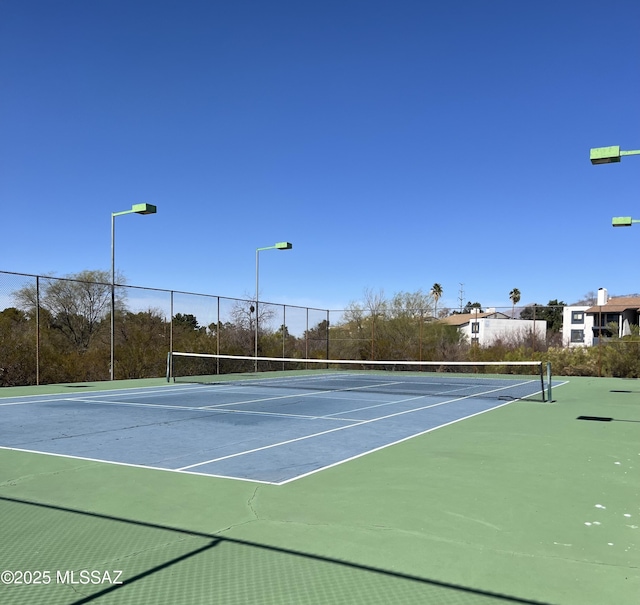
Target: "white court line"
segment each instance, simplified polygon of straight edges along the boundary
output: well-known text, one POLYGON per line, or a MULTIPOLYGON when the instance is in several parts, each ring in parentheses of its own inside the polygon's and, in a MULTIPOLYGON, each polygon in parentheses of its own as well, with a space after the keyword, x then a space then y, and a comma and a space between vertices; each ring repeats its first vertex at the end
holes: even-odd
POLYGON ((35 404, 44 403, 65 401, 64 395, 62 395, 55 399, 48 399, 35 401, 31 400, 0 403, 0 407, 8 406, 21 405, 35 404))
MULTIPOLYGON (((403 383, 395 381, 386 383, 356 387, 318 391, 303 392, 294 394, 245 400, 237 402, 216 404, 208 406, 201 406, 193 408, 186 406, 177 406, 158 404, 148 404, 128 402, 102 402, 90 396, 84 397, 69 397, 58 401, 77 401, 85 403, 101 403, 105 405, 125 405, 141 407, 154 407, 166 409, 193 409, 214 411, 233 406, 238 406, 253 403, 260 403, 286 399, 306 397, 311 397, 336 393, 343 393, 375 388, 382 386, 389 386, 403 383)), ((315 418, 321 418, 324 416, 309 416, 315 418)), ((296 416, 291 414, 282 414, 285 416, 296 416)), ((249 413, 267 413, 265 412, 246 412, 249 413)), ((342 413, 349 413, 349 410, 341 412, 342 413)), ((230 412, 234 411, 226 409, 230 412)))
MULTIPOLYGON (((95 405, 112 405, 185 411, 207 411, 225 413, 241 413, 249 415, 257 415, 314 420, 320 420, 324 419, 355 423, 348 426, 354 426, 363 422, 369 422, 387 417, 365 420, 348 418, 343 415, 393 405, 429 396, 440 396, 466 388, 452 389, 444 393, 435 393, 340 411, 332 414, 320 415, 308 415, 258 411, 232 410, 228 408, 234 406, 293 398, 308 397, 324 397, 331 394, 358 391, 400 384, 404 384, 402 380, 340 389, 324 390, 319 392, 315 391, 235 402, 196 407, 173 405, 116 401, 101 401, 92 395, 68 397, 65 392, 54 399, 42 400, 36 402, 79 402, 95 405)), ((134 389, 125 389, 113 391, 101 391, 95 392, 96 396, 104 397, 121 396, 127 391, 127 396, 145 396, 152 394, 172 395, 178 392, 215 387, 219 385, 191 385, 167 391, 163 386, 162 390, 139 392, 134 389)), ((483 392, 481 395, 496 391, 508 389, 511 385, 483 392)), ((0 404, 1 405, 14 405, 36 403, 31 401, 0 404)), ((219 389, 222 390, 236 390, 246 385, 237 385, 231 389, 219 389)), ((465 399, 479 394, 473 394, 459 399, 465 399)), ((156 387, 141 387, 146 390, 156 387)), ((321 375, 312 379, 323 379, 321 375)), ((522 384, 527 384, 535 381, 531 380, 522 384)))
POLYGON ((387 383, 340 389, 335 389, 305 392, 271 397, 267 397, 224 404, 217 404, 209 406, 206 406, 202 409, 211 408, 222 406, 243 405, 249 403, 260 403, 268 401, 272 401, 285 399, 305 397, 311 397, 335 393, 343 393, 367 389, 371 389, 375 387, 388 386, 395 384, 402 384, 398 382, 391 382, 387 383))
POLYGON ((120 462, 110 460, 72 455, 20 448, 0 446, 0 450, 4 450, 58 457, 63 458, 121 466, 166 472, 185 474, 200 476, 211 478, 211 477, 271 485, 279 485, 277 483, 256 479, 250 479, 234 476, 205 473, 194 471, 185 471, 163 467, 152 466, 140 464, 120 462))
MULTIPOLYGON (((314 391, 306 393, 250 400, 226 404, 218 404, 206 407, 214 409, 218 406, 228 406, 243 405, 247 403, 259 403, 267 401, 297 397, 323 397, 327 395, 376 388, 382 386, 390 386, 398 384, 406 384, 400 381, 386 383, 341 389, 326 390, 319 392, 314 391)), ((356 408, 349 409, 334 413, 324 415, 318 418, 323 418, 332 419, 343 414, 351 414, 355 412, 368 410, 397 404, 423 397, 437 397, 446 396, 460 390, 468 390, 469 386, 466 386, 439 393, 431 393, 405 399, 397 400, 356 408)), ((508 385, 500 388, 469 395, 461 398, 480 397, 485 394, 506 389, 512 388, 513 385, 508 385)), ((518 383, 518 386, 537 382, 537 380, 531 380, 523 383, 518 383)))
MULTIPOLYGON (((270 397, 266 397, 229 403, 216 404, 209 406, 204 406, 203 409, 214 409, 220 407, 238 406, 253 403, 259 403, 279 400, 291 398, 308 397, 325 397, 329 395, 337 393, 360 392, 367 389, 373 389, 386 386, 406 384, 404 381, 392 381, 394 382, 380 383, 355 387, 350 387, 339 389, 332 389, 319 391, 315 391, 270 397)), ((390 401, 379 404, 346 410, 332 414, 328 414, 322 417, 330 418, 334 416, 391 405, 415 399, 415 397, 407 399, 390 401)), ((438 397, 448 395, 457 391, 469 389, 469 384, 461 387, 447 390, 437 393, 431 393, 418 396, 419 397, 433 396, 438 397)), ((469 395, 469 397, 477 397, 497 391, 511 388, 515 385, 508 385, 503 387, 469 395)), ((517 383, 517 386, 529 384, 538 380, 529 380, 529 381, 517 383)))
MULTIPOLYGON (((65 401, 81 401, 89 404, 94 397, 119 397, 125 394, 129 397, 156 395, 171 396, 178 392, 188 392, 196 390, 229 391, 236 391, 243 388, 259 388, 259 384, 255 385, 232 383, 222 383, 213 385, 187 385, 180 387, 168 385, 157 390, 140 392, 136 389, 120 389, 109 391, 104 390, 89 393, 85 396, 76 396, 69 393, 54 394, 50 399, 39 400, 35 401, 30 399, 23 401, 0 403, 0 406, 17 405, 26 405, 36 403, 45 403, 65 401)), ((209 407, 213 408, 217 406, 241 405, 245 403, 253 403, 272 400, 305 396, 314 396, 322 393, 343 392, 399 384, 398 382, 386 383, 341 389, 319 391, 312 391, 308 393, 300 393, 275 397, 256 399, 224 404, 217 404, 210 406, 203 406, 202 409, 209 407)), ((139 387, 139 389, 157 389, 157 387, 139 387)), ((165 407, 169 409, 174 406, 163 406, 158 403, 158 407, 165 407)), ((322 380, 321 376, 311 378, 315 380, 322 380)), ((11 397, 23 399, 30 396, 11 397)), ((272 377, 267 380, 276 380, 279 378, 272 377)), ((301 377, 293 380, 302 380, 305 378, 301 377)), ((32 397, 41 397, 39 394, 32 397)))
MULTIPOLYGON (((147 404, 128 402, 102 402, 91 397, 92 396, 68 398, 67 401, 78 401, 91 404, 118 405, 138 407, 148 407, 164 409, 187 410, 218 411, 228 413, 239 413, 317 420, 324 419, 360 423, 361 419, 344 418, 345 414, 398 404, 428 396, 440 396, 447 395, 456 391, 468 389, 468 386, 452 389, 442 393, 434 393, 357 408, 344 410, 333 414, 321 415, 308 415, 239 410, 231 410, 229 407, 257 403, 304 397, 323 397, 330 394, 351 392, 403 384, 403 380, 390 382, 337 389, 315 391, 268 397, 197 407, 164 405, 160 404, 147 404)), ((512 384, 490 391, 486 391, 482 394, 511 388, 512 384)), ((536 382, 532 380, 521 384, 536 382)), ((478 396, 473 394, 465 397, 478 396)))
MULTIPOLYGON (((470 395, 433 404, 394 413, 368 420, 364 420, 347 426, 338 427, 305 436, 287 440, 273 444, 236 453, 194 464, 179 468, 178 470, 185 470, 196 467, 265 450, 296 442, 302 441, 327 434, 368 424, 414 412, 432 408, 462 400, 468 399, 475 396, 470 395)), ((426 396, 422 395, 398 401, 398 403, 419 399, 423 399, 426 396)), ((486 393, 500 391, 511 387, 502 387, 486 393)))
POLYGON ((143 403, 115 401, 102 401, 90 399, 86 400, 79 398, 65 400, 68 401, 86 403, 92 405, 125 406, 125 407, 156 408, 167 410, 195 412, 203 412, 211 414, 221 413, 236 414, 271 416, 287 418, 294 418, 314 420, 324 420, 322 419, 350 422, 359 422, 360 419, 338 418, 328 418, 324 416, 284 413, 262 411, 226 409, 220 408, 210 409, 210 406, 198 407, 168 405, 162 404, 143 403))
MULTIPOLYGON (((0 446, 0 450, 15 451, 50 456, 129 467, 166 472, 186 474, 197 476, 210 477, 270 485, 280 486, 314 474, 375 452, 455 423, 499 408, 512 403, 512 401, 508 401, 464 417, 431 428, 388 444, 383 445, 339 461, 280 482, 273 482, 251 478, 251 479, 229 475, 216 474, 187 470, 189 466, 181 469, 175 469, 138 464, 119 462, 108 460, 63 454, 20 448, 0 446)), ((465 397, 434 405, 440 405, 465 399, 465 397)), ((568 380, 553 386, 563 386, 569 383, 568 380)), ((418 410, 409 410, 401 413, 413 412, 418 410)), ((418 409, 423 409, 436 406, 426 406, 418 409)), ((274 447, 279 444, 275 444, 268 447, 274 447)))
MULTIPOLYGON (((456 423, 499 408, 513 403, 513 401, 507 401, 500 404, 448 422, 425 430, 420 432, 383 445, 360 453, 355 455, 307 472, 274 484, 280 486, 334 467, 338 466, 342 464, 365 456, 392 446, 456 423)), ((559 386, 563 386, 570 383, 568 380, 553 385, 554 389, 559 386)))
MULTIPOLYGON (((203 385, 195 384, 187 384, 180 386, 169 384, 162 386, 131 387, 123 389, 103 390, 87 392, 85 397, 78 398, 70 392, 13 396, 5 398, 0 398, 0 407, 14 405, 27 405, 35 403, 46 403, 64 401, 81 400, 85 402, 94 396, 105 397, 118 397, 124 394, 128 397, 143 397, 151 394, 156 395, 171 396, 177 392, 186 392, 199 390, 226 391, 232 391, 247 388, 260 388, 259 382, 283 380, 282 388, 287 388, 287 383, 309 380, 326 380, 328 376, 333 380, 343 380, 352 377, 362 377, 362 374, 350 374, 344 375, 324 374, 316 376, 303 376, 286 379, 279 377, 272 377, 258 378, 241 382, 224 382, 203 385), (43 397, 49 397, 49 399, 39 399, 43 397), (6 401, 19 399, 22 401, 6 401)), ((310 396, 323 393, 342 392, 386 386, 403 383, 403 381, 395 381, 393 382, 330 390, 324 390, 320 393, 313 391, 305 395, 310 396)), ((247 403, 263 401, 276 398, 248 400, 247 403)), ((429 382, 429 384, 451 384, 446 382, 429 382)), ((229 405, 240 405, 245 402, 237 402, 229 405)), ((478 377, 489 381, 491 378, 478 377)), ((297 395, 290 395, 282 397, 294 397, 297 395)), ((527 384, 533 380, 519 384, 527 384)))
MULTIPOLYGON (((326 418, 331 418, 343 414, 369 410, 390 405, 395 405, 402 402, 411 400, 413 399, 406 399, 404 400, 396 400, 358 408, 355 408, 343 411, 325 415, 326 418)), ((447 396, 459 390, 468 390, 469 386, 465 387, 462 387, 458 389, 453 389, 445 391, 430 393, 419 396, 421 397, 438 397, 447 396)), ((478 394, 471 394, 467 397, 478 397, 478 394)), ((403 385, 407 383, 399 383, 403 385)), ((485 391, 479 395, 486 393, 485 391)))
POLYGON ((334 467, 370 454, 404 442, 414 438, 434 431, 439 429, 473 417, 499 408, 514 402, 512 401, 507 401, 494 406, 442 424, 430 428, 420 432, 377 447, 324 466, 280 482, 275 484, 280 486, 334 467))
MULTIPOLYGON (((165 387, 160 387, 160 390, 153 391, 149 390, 144 392, 142 391, 146 389, 159 389, 154 386, 122 389, 104 390, 87 392, 86 398, 94 396, 107 397, 120 396, 125 395, 129 397, 146 396, 150 394, 171 395, 176 392, 211 388, 211 385, 187 385, 180 387, 175 387, 169 384, 165 387)), ((55 393, 13 396, 5 398, 0 398, 0 406, 37 404, 73 400, 76 396, 71 392, 64 392, 60 393, 55 393), (49 397, 49 399, 39 399, 43 397, 49 397), (5 401, 18 399, 21 401, 5 401)))

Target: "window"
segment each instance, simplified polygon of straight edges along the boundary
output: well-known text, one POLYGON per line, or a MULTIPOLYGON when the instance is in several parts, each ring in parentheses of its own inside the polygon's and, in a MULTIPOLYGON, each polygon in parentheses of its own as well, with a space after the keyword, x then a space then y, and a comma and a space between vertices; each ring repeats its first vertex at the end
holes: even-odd
POLYGON ((620 319, 620 315, 617 313, 595 313, 594 316, 594 326, 606 327, 609 323, 618 323, 620 319))
POLYGON ((472 322, 471 327, 472 328, 471 330, 473 334, 478 334, 480 330, 479 329, 480 325, 479 322, 472 322))
POLYGON ((621 315, 617 313, 594 313, 593 318, 594 328, 600 328, 605 329, 611 324, 618 324, 621 319, 621 315))
POLYGON ((571 318, 571 322, 575 324, 580 324, 584 323, 584 312, 582 311, 573 311, 572 314, 571 318))
POLYGON ((583 343, 584 341, 584 330, 571 330, 571 343, 583 343))

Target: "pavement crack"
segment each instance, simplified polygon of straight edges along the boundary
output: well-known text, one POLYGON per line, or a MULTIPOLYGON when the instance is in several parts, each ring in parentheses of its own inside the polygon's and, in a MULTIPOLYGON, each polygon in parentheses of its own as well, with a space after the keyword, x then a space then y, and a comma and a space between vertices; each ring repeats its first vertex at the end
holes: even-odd
POLYGON ((259 487, 260 486, 256 486, 251 497, 247 500, 247 505, 249 509, 254 516, 256 521, 259 517, 257 512, 254 506, 254 502, 256 498, 259 487))
POLYGON ((216 532, 217 535, 221 535, 229 531, 242 526, 259 521, 259 516, 255 504, 255 500, 257 496, 257 493, 261 486, 256 486, 251 496, 247 499, 246 506, 247 509, 251 514, 253 518, 229 525, 227 527, 223 528, 216 532))

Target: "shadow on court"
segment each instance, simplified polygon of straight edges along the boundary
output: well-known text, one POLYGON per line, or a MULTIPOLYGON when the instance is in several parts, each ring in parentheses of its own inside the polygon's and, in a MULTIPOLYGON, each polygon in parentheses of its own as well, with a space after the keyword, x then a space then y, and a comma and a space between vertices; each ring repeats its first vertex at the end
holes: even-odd
POLYGON ((257 603, 312 603, 353 604, 424 603, 428 605, 495 605, 499 604, 550 605, 542 602, 472 588, 265 544, 90 512, 21 499, 0 496, 2 523, 12 531, 30 530, 28 535, 41 536, 33 541, 13 542, 11 568, 33 569, 34 560, 56 560, 56 553, 65 552, 66 561, 58 559, 57 568, 69 569, 124 570, 121 584, 95 585, 81 583, 60 585, 54 580, 50 585, 0 586, 0 599, 4 604, 38 603, 73 605, 91 603, 127 605, 148 602, 182 605, 214 603, 234 604, 257 603))
POLYGON ((607 422, 623 422, 636 423, 640 423, 640 420, 635 420, 616 418, 611 417, 591 416, 580 416, 575 419, 584 421, 607 422))

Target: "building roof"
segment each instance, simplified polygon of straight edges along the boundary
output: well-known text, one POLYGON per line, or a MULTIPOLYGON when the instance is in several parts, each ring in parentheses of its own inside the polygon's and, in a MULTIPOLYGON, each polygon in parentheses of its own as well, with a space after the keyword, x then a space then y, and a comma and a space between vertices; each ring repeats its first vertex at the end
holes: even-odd
POLYGON ((464 325, 472 321, 482 318, 508 319, 510 317, 504 313, 492 311, 493 312, 454 314, 441 319, 440 322, 448 325, 459 326, 464 325))
POLYGON ((619 313, 629 309, 640 311, 640 297, 615 297, 609 299, 605 305, 596 305, 588 308, 585 312, 592 314, 603 312, 607 313, 610 312, 619 313))

